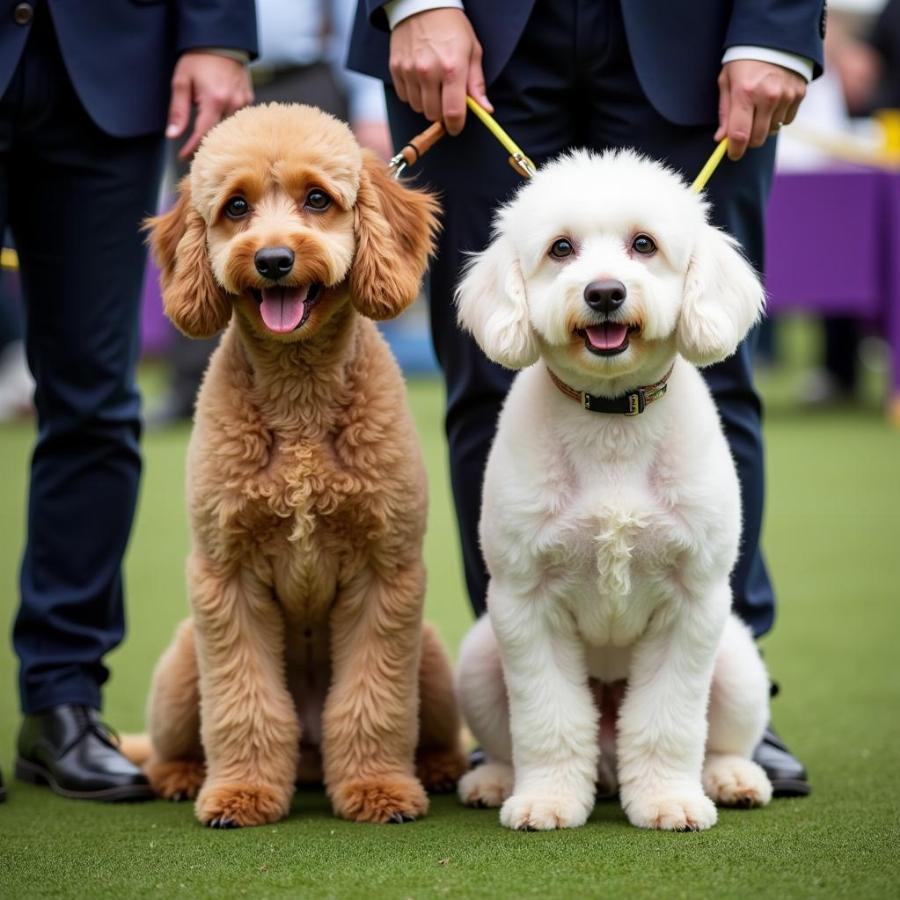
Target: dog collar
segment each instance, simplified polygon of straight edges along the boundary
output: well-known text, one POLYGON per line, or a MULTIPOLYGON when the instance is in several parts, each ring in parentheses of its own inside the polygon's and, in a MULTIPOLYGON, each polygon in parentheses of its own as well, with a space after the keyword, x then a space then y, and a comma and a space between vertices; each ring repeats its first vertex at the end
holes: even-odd
POLYGON ((601 397, 577 390, 566 384, 547 366, 547 370, 552 381, 563 394, 579 403, 586 409, 593 412, 634 416, 641 414, 649 404, 661 398, 666 392, 668 380, 674 368, 674 362, 662 379, 653 384, 641 387, 620 397, 611 398, 601 397))

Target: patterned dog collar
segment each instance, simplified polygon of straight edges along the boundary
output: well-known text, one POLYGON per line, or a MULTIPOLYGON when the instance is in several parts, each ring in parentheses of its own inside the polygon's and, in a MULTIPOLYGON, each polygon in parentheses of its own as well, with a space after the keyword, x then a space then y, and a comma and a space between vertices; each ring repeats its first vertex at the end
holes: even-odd
POLYGON ((666 392, 668 380, 674 368, 674 362, 663 378, 654 384, 640 387, 622 396, 613 398, 599 397, 582 391, 578 391, 566 384, 548 367, 547 370, 552 381, 561 392, 581 405, 588 411, 611 414, 622 414, 628 416, 635 416, 643 413, 647 405, 661 398, 666 392))

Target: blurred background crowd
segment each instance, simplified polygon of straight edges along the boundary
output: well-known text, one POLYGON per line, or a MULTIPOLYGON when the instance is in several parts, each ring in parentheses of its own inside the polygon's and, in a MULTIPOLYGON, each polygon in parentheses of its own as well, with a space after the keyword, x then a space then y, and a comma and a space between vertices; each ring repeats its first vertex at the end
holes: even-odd
MULTIPOLYGON (((879 173, 900 170, 900 47, 900 0, 839 0, 829 5, 825 75, 813 82, 796 121, 779 139, 777 173, 769 214, 767 252, 770 313, 760 330, 757 361, 762 371, 783 364, 792 344, 782 323, 798 311, 816 324, 804 330, 805 364, 792 378, 787 399, 802 407, 817 408, 862 401, 879 391, 890 416, 900 422, 900 323, 900 275, 891 271, 892 246, 878 247, 880 227, 892 197, 900 205, 900 194, 879 187, 879 173), (849 204, 838 217, 826 215, 845 194, 849 204), (843 252, 828 254, 829 245, 843 252)), ((283 101, 315 104, 348 121, 361 143, 388 159, 392 151, 381 85, 376 80, 350 72, 343 66, 355 0, 257 0, 260 56, 251 66, 256 103, 283 101)), ((190 420, 195 393, 214 342, 187 341, 162 318, 156 275, 151 264, 145 280, 142 345, 145 356, 163 361, 165 387, 144 407, 150 427, 190 420)), ((24 319, 12 240, 6 234, 0 278, 0 421, 30 415, 32 386, 22 342, 24 319)), ((406 373, 435 371, 422 305, 385 330, 406 373)), ((160 197, 161 208, 169 203, 177 180, 187 171, 174 145, 160 197)))

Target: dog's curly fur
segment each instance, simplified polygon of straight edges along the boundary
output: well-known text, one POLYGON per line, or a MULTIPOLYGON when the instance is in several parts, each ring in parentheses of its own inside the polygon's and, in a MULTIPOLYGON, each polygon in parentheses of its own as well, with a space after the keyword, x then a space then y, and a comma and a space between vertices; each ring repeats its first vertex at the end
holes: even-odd
POLYGON ((522 830, 581 826, 593 810, 596 787, 619 792, 628 819, 640 827, 677 830, 708 829, 716 820, 715 805, 765 805, 772 794, 765 772, 750 758, 768 718, 768 678, 749 631, 730 611, 729 575, 738 554, 741 512, 737 475, 712 398, 695 365, 708 365, 731 355, 760 313, 764 297, 759 281, 730 238, 708 224, 706 204, 670 170, 626 151, 595 155, 579 151, 544 166, 496 216, 494 241, 472 261, 458 295, 460 320, 494 361, 519 370, 501 415, 485 475, 480 538, 490 576, 486 616, 468 634, 460 652, 459 685, 464 714, 489 761, 460 781, 460 796, 468 804, 501 806, 501 823, 522 830), (613 399, 669 376, 666 396, 634 417, 588 411, 558 390, 547 371, 577 390, 613 399))
POLYGON ((171 797, 195 796, 199 821, 218 827, 274 822, 288 812, 296 780, 323 777, 337 815, 360 821, 404 821, 426 813, 427 799, 415 767, 429 786, 451 790, 465 766, 449 663, 434 634, 421 624, 425 585, 422 546, 426 512, 425 474, 400 372, 371 320, 397 315, 415 298, 437 228, 434 198, 390 180, 382 161, 361 151, 346 126, 312 107, 273 105, 243 110, 211 131, 198 152, 174 209, 150 222, 151 245, 160 268, 166 312, 188 336, 209 336, 228 326, 199 392, 186 479, 194 544, 187 565, 192 620, 182 625, 156 669, 149 707, 150 741, 145 770, 160 794, 171 797), (294 251, 293 269, 277 284, 317 286, 305 318, 292 331, 271 331, 262 317, 260 296, 273 284, 255 269, 255 252, 277 245, 294 251), (228 200, 242 196, 250 211, 236 220, 224 214, 228 200), (324 191, 332 202, 324 211, 309 207, 311 189, 324 191))

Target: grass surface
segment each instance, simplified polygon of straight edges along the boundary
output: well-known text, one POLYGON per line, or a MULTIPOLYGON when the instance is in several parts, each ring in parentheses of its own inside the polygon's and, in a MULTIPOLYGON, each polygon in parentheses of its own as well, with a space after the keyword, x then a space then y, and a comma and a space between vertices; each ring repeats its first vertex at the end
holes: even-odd
MULTIPOLYGON (((767 664, 784 689, 772 705, 775 723, 810 768, 815 792, 809 799, 776 801, 765 810, 723 812, 715 829, 699 834, 646 833, 630 827, 615 802, 599 805, 588 825, 575 832, 516 834, 500 828, 495 811, 462 810, 452 798, 435 798, 429 817, 406 827, 352 825, 333 818, 321 793, 299 793, 291 817, 275 826, 223 833, 199 827, 188 804, 103 805, 65 800, 9 779, 17 718, 14 660, 7 645, 0 647, 0 760, 11 794, 0 810, 0 896, 122 897, 127 896, 503 897, 534 896, 725 897, 897 897, 900 868, 897 861, 900 742, 900 543, 900 434, 888 430, 874 401, 852 411, 798 416, 788 402, 787 380, 780 376, 763 379, 771 410, 768 422, 769 500, 765 543, 780 597, 778 625, 764 643, 767 664)), ((183 511, 183 461, 187 430, 150 434, 145 441, 146 467, 138 519, 127 561, 129 639, 109 660, 113 674, 106 691, 106 717, 120 730, 140 729, 150 670, 187 607, 182 582, 187 533, 183 511)), ((433 381, 417 381, 409 386, 430 473, 431 511, 426 553, 430 576, 428 615, 453 649, 469 624, 449 500, 440 421, 441 391, 433 381)), ((0 621, 10 622, 16 602, 16 575, 24 518, 25 474, 31 436, 29 425, 0 427, 0 621)))

